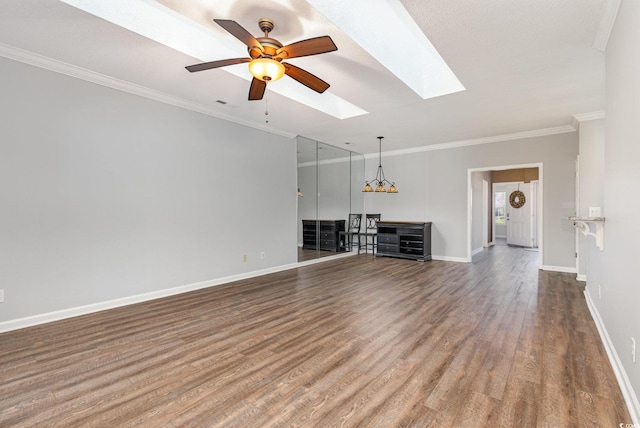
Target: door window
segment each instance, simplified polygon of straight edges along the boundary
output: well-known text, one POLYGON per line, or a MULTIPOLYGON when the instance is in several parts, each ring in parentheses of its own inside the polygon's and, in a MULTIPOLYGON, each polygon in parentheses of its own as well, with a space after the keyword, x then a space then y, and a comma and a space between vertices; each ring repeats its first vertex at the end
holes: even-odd
POLYGON ((505 216, 506 208, 506 192, 502 191, 498 191, 500 192, 495 192, 494 197, 494 207, 495 205, 494 218, 495 224, 506 224, 505 216))

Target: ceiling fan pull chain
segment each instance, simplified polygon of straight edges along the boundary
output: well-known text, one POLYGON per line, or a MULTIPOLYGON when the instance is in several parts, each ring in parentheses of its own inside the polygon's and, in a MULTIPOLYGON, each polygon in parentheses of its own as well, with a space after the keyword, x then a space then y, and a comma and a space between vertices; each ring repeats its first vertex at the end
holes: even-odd
POLYGON ((268 96, 265 96, 265 116, 267 116, 265 122, 265 123, 269 123, 268 118, 269 113, 268 110, 268 96))

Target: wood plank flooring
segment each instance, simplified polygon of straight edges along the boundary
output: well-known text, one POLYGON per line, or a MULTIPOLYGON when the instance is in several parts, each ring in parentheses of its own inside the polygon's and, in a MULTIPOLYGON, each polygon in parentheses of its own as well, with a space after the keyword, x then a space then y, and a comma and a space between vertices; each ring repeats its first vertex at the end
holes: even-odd
POLYGON ((433 261, 423 263, 364 255, 350 257, 26 329, 0 334, 0 427, 362 427, 612 427, 631 422, 620 391, 585 302, 580 284, 569 274, 537 271, 537 253, 499 245, 479 254, 473 264, 433 261))

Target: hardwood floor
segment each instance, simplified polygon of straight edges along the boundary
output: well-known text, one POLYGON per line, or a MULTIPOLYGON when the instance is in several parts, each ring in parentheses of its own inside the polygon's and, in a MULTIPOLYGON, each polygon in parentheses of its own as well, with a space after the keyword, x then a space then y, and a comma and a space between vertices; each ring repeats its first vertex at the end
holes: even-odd
POLYGON ((478 255, 474 264, 433 261, 423 263, 362 255, 322 263, 167 298, 16 331, 0 334, 0 427, 127 427, 131 426, 266 427, 365 426, 388 427, 547 427, 612 427, 631 421, 595 326, 590 317, 579 283, 569 274, 538 271, 536 253, 498 245, 478 255))

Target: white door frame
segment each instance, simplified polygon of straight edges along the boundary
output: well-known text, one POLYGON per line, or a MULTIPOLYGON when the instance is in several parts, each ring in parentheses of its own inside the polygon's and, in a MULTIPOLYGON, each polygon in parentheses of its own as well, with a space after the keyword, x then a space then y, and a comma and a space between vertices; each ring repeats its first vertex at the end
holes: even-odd
POLYGON ((527 168, 538 168, 539 176, 537 213, 537 220, 539 256, 538 267, 542 269, 544 257, 544 251, 543 206, 544 202, 543 191, 543 162, 537 163, 506 165, 490 167, 468 168, 467 179, 467 259, 466 261, 472 263, 472 217, 473 213, 472 206, 472 173, 477 172, 481 172, 503 170, 527 168))
POLYGON ((533 245, 535 248, 539 248, 539 238, 538 223, 537 219, 539 214, 538 211, 538 206, 537 206, 539 202, 538 193, 540 186, 539 180, 530 180, 530 188, 532 203, 534 204, 532 208, 534 217, 532 223, 533 229, 532 233, 533 245))
MULTIPOLYGON (((484 179, 482 181, 483 188, 482 191, 482 218, 483 216, 482 243, 483 247, 486 248, 490 246, 488 230, 489 226, 489 190, 488 181, 484 179)), ((493 243, 493 240, 490 242, 493 243)))

